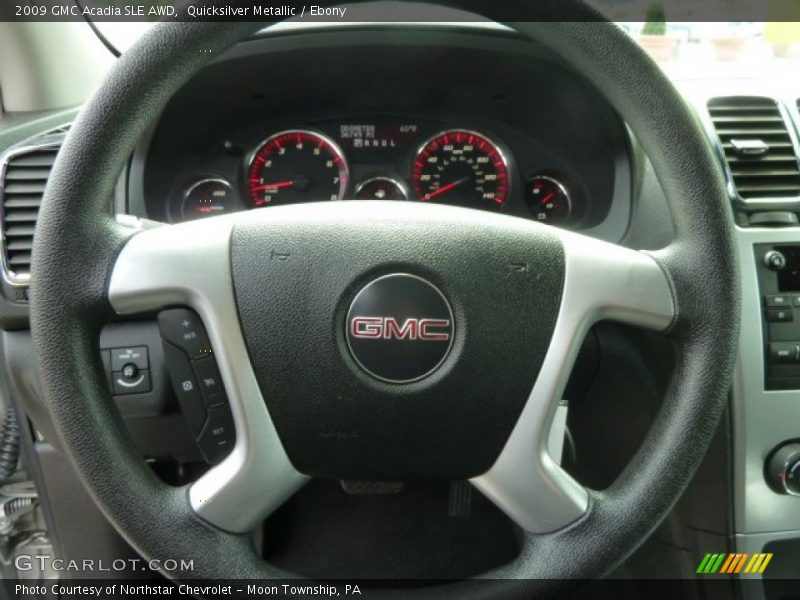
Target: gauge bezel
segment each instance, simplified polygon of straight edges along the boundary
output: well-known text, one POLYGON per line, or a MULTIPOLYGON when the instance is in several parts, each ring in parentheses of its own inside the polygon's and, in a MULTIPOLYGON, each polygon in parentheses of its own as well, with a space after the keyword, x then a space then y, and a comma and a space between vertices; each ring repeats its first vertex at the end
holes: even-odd
MULTIPOLYGON (((339 191, 336 200, 344 200, 350 184, 350 165, 341 147, 329 136, 317 130, 294 128, 276 132, 259 142, 247 156, 245 171, 245 182, 246 197, 250 208, 265 208, 271 205, 257 206, 253 200, 250 183, 250 176, 256 156, 266 146, 279 137, 287 135, 300 134, 317 138, 323 141, 341 161, 344 176, 340 177, 339 191)), ((319 201, 332 201, 329 199, 319 201)))
POLYGON ((572 195, 568 187, 564 182, 549 174, 537 173, 525 178, 524 182, 525 190, 524 202, 528 210, 533 214, 533 208, 530 206, 528 196, 528 187, 538 180, 545 180, 555 185, 566 199, 568 208, 568 213, 566 218, 560 223, 550 223, 546 221, 536 221, 544 224, 556 226, 562 226, 573 218, 575 208, 572 195))
POLYGON ((355 188, 353 194, 353 200, 361 200, 358 197, 359 192, 367 185, 376 181, 387 181, 397 186, 403 194, 404 198, 401 200, 391 200, 394 201, 409 201, 411 198, 410 188, 401 180, 397 178, 389 176, 382 176, 380 175, 371 177, 359 183, 355 188))
MULTIPOLYGON (((415 163, 424 149, 432 142, 438 138, 451 133, 464 133, 478 136, 490 144, 498 154, 506 171, 508 189, 504 200, 501 204, 497 204, 497 209, 502 210, 506 208, 512 197, 513 189, 513 179, 512 164, 509 158, 511 154, 504 144, 500 142, 494 137, 478 131, 465 128, 456 127, 439 131, 426 139, 418 146, 413 156, 411 167, 411 184, 412 190, 415 196, 415 201, 424 202, 418 195, 414 174, 415 163)), ((483 207, 478 206, 477 209, 483 209, 483 207)))
POLYGON ((182 192, 179 209, 180 222, 191 220, 185 214, 185 204, 192 192, 201 185, 208 183, 219 183, 225 186, 231 194, 233 199, 236 193, 234 187, 230 181, 220 176, 215 176, 211 177, 206 177, 196 180, 182 192))

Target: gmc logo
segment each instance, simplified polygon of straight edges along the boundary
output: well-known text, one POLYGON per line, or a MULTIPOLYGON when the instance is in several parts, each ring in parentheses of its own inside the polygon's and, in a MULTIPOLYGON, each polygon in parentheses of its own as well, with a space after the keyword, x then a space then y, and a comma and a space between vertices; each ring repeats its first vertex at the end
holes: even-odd
POLYGON ((351 334, 354 338, 367 339, 384 339, 438 341, 446 341, 450 339, 450 331, 451 321, 447 319, 426 319, 408 318, 401 326, 395 318, 389 317, 359 317, 352 318, 351 325, 351 334))

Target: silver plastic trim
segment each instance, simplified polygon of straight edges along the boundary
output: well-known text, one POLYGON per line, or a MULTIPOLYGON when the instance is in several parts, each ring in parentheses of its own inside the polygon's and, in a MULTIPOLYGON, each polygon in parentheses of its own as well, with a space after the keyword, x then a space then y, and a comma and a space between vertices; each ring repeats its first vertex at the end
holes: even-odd
POLYGON ((742 280, 742 315, 739 345, 739 356, 735 373, 732 397, 733 449, 734 526, 736 532, 750 534, 800 529, 800 499, 794 496, 777 493, 768 484, 764 476, 765 460, 771 451, 786 441, 796 439, 800 433, 800 390, 765 390, 764 335, 762 324, 763 305, 758 281, 757 264, 761 258, 756 256, 754 246, 758 244, 800 244, 800 228, 750 228, 737 228, 737 243, 742 280))
MULTIPOLYGON (((800 539, 800 530, 782 532, 749 534, 736 534, 734 537, 735 551, 748 554, 763 553, 767 545, 774 542, 794 540, 800 539)), ((766 600, 765 588, 762 583, 766 578, 764 574, 753 573, 741 576, 742 581, 746 578, 748 585, 739 585, 738 589, 740 593, 739 597, 743 600, 766 600)), ((770 596, 771 600, 776 596, 770 596)))
POLYGON ((110 304, 119 315, 130 315, 173 305, 189 306, 199 314, 208 331, 232 410, 237 436, 233 451, 224 461, 207 472, 189 488, 189 502, 196 513, 211 524, 230 532, 245 533, 251 530, 306 482, 308 478, 296 471, 288 458, 269 414, 252 368, 239 322, 232 284, 230 242, 236 215, 228 215, 140 231, 131 238, 120 253, 112 273, 109 291, 110 304))
POLYGON ((23 288, 28 287, 30 280, 30 274, 15 274, 8 263, 6 244, 5 203, 5 179, 8 163, 17 156, 28 153, 46 149, 56 148, 60 149, 66 136, 64 133, 37 137, 13 146, 0 155, 0 267, 3 279, 7 285, 16 288, 23 288))
POLYGON ((591 325, 601 320, 612 320, 661 331, 669 327, 675 316, 672 288, 665 273, 654 259, 646 254, 577 234, 554 229, 564 245, 565 256, 565 278, 561 306, 551 342, 537 380, 519 419, 498 459, 488 472, 470 481, 522 528, 535 534, 554 531, 576 520, 587 510, 588 492, 560 467, 549 452, 548 443, 554 416, 582 342, 591 325))

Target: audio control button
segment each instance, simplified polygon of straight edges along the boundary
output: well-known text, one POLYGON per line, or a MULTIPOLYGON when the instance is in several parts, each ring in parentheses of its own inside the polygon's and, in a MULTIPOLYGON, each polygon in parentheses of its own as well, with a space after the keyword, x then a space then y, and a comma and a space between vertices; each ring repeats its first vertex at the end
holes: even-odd
POLYGON ((772 364, 800 364, 800 342, 774 342, 769 344, 769 362, 772 364))
POLYGON ((768 322, 789 322, 793 321, 793 312, 791 308, 771 308, 766 310, 766 317, 768 322))
POLYGON ((778 295, 765 295, 765 303, 768 308, 772 308, 774 307, 778 308, 789 307, 792 305, 792 299, 789 295, 782 294, 778 295))

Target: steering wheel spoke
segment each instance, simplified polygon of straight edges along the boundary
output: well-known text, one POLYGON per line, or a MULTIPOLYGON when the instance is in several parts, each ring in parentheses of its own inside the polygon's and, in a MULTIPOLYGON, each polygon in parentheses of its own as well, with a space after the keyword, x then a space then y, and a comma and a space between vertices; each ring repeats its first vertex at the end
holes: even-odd
POLYGON ((110 303, 118 315, 132 315, 177 305, 190 307, 198 313, 206 327, 230 403, 236 430, 236 443, 230 454, 193 484, 189 490, 189 500, 194 511, 205 520, 224 530, 240 533, 248 531, 298 489, 308 479, 296 471, 287 457, 267 409, 252 368, 240 327, 231 278, 230 240, 234 219, 228 216, 178 225, 143 230, 131 237, 120 254, 114 267, 109 290, 110 303))
POLYGON ((562 396, 580 347, 590 327, 599 320, 612 320, 659 331, 667 330, 676 315, 669 279, 656 260, 649 255, 568 232, 559 232, 565 254, 565 276, 561 307, 551 342, 539 375, 520 417, 499 457, 488 472, 473 479, 472 483, 526 531, 540 533, 557 530, 579 518, 587 510, 588 492, 561 468, 548 451, 549 435, 557 405, 562 396))

